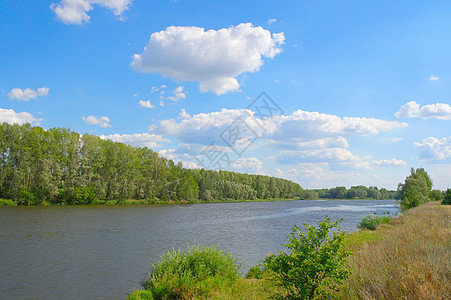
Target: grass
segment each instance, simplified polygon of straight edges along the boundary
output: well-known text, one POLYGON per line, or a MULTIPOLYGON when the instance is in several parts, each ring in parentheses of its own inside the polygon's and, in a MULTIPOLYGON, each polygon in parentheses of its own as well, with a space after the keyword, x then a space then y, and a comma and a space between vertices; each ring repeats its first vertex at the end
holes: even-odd
POLYGON ((362 219, 358 225, 358 228, 363 229, 375 230, 380 224, 387 224, 392 220, 392 216, 379 216, 372 214, 368 214, 362 219))
POLYGON ((2 199, 0 197, 0 206, 17 206, 17 203, 16 202, 12 200, 2 199))
POLYGON ((348 263, 354 271, 342 290, 340 298, 347 299, 451 299, 451 206, 442 206, 437 202, 432 202, 410 210, 388 224, 380 226, 376 231, 363 230, 352 234, 348 237, 349 247, 354 248, 355 252, 349 259, 348 263))
POLYGON ((163 254, 160 261, 152 265, 152 273, 149 274, 147 279, 143 280, 141 284, 145 289, 150 291, 155 299, 189 299, 206 297, 216 290, 231 286, 239 277, 238 273, 239 269, 235 259, 229 254, 225 253, 218 249, 213 247, 209 247, 191 246, 186 252, 182 249, 169 251, 163 254))

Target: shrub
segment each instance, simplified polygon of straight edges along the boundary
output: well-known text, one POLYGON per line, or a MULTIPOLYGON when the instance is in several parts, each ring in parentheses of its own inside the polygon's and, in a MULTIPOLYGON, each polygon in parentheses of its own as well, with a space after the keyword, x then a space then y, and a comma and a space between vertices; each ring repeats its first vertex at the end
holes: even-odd
POLYGON ((451 205, 451 189, 448 188, 446 192, 445 193, 444 200, 443 198, 442 204, 445 205, 451 205))
POLYGON ((358 228, 363 229, 375 230, 379 224, 385 224, 389 223, 392 218, 391 216, 376 216, 373 214, 369 214, 363 218, 358 225, 358 228))
POLYGON ((16 202, 12 200, 2 199, 0 197, 0 206, 17 206, 17 203, 16 202))
POLYGON ((238 272, 239 268, 236 263, 236 259, 216 248, 212 247, 207 247, 193 246, 188 248, 187 252, 180 249, 165 252, 161 257, 160 261, 152 265, 152 273, 148 274, 148 278, 143 280, 141 283, 144 288, 152 292, 154 299, 190 299, 194 297, 206 297, 212 289, 231 284, 239 277, 238 272))
POLYGON ((152 292, 147 290, 138 290, 132 293, 133 294, 128 295, 126 299, 129 300, 153 300, 154 298, 152 292))
POLYGON ((331 222, 327 216, 324 222, 319 222, 318 228, 304 224, 305 234, 299 227, 295 226, 292 233, 288 237, 290 241, 288 244, 284 244, 290 251, 290 253, 280 252, 276 255, 271 255, 265 259, 265 264, 268 269, 274 271, 276 282, 285 289, 285 293, 279 293, 277 296, 282 299, 313 299, 317 298, 324 299, 333 297, 335 292, 339 291, 339 287, 350 274, 350 270, 345 267, 345 263, 346 257, 352 253, 345 249, 344 243, 345 233, 339 231, 338 223, 342 220, 331 222), (332 228, 337 228, 337 231, 330 233, 332 228))
POLYGON ((257 265, 249 269, 248 273, 246 274, 244 278, 249 279, 253 278, 258 279, 262 278, 264 271, 260 266, 261 265, 257 265))

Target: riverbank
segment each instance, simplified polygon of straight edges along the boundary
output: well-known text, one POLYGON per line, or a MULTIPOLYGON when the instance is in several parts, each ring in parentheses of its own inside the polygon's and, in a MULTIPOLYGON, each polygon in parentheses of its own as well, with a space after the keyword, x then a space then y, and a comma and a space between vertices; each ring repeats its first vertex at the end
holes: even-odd
MULTIPOLYGON (((364 230, 348 234, 346 241, 347 247, 355 252, 346 262, 353 272, 342 288, 339 296, 343 299, 449 299, 451 295, 451 234, 451 206, 442 205, 438 202, 432 202, 410 210, 387 224, 383 224, 374 231, 364 230)), ((209 296, 210 299, 262 299, 269 298, 277 289, 272 280, 263 276, 263 278, 238 279, 234 284, 213 288, 209 296)), ((128 299, 148 299, 145 292, 137 291, 131 295, 128 299)))
MULTIPOLYGON (((39 204, 27 206, 62 206, 69 205, 67 206, 88 205, 187 205, 196 204, 219 203, 235 203, 258 202, 266 202, 289 201, 309 200, 320 201, 340 201, 344 200, 357 201, 366 200, 370 201, 387 200, 394 200, 392 199, 373 199, 369 198, 361 199, 312 199, 290 198, 270 198, 266 199, 256 199, 252 200, 244 199, 237 199, 209 200, 179 201, 170 201, 148 200, 135 200, 131 199, 123 200, 119 200, 97 201, 90 204, 52 204, 48 202, 43 202, 39 204)), ((12 200, 8 199, 0 199, 0 207, 5 206, 21 206, 16 202, 12 200)))
MULTIPOLYGON (((67 205, 71 206, 84 205, 188 205, 195 204, 218 203, 233 203, 256 202, 264 202, 287 201, 297 201, 303 199, 297 198, 270 198, 266 199, 255 199, 251 200, 245 199, 241 199, 207 200, 200 200, 188 201, 184 200, 178 201, 170 201, 148 200, 135 200, 131 199, 123 200, 119 200, 97 201, 93 203, 89 204, 52 204, 48 202, 43 202, 40 204, 27 206, 63 206, 67 205)), ((7 199, 0 199, 0 206, 20 206, 15 201, 7 199)))

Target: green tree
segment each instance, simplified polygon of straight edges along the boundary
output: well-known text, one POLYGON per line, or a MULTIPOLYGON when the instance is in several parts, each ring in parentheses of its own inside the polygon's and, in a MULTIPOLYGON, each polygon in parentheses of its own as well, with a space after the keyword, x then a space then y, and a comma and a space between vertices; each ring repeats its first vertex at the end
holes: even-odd
POLYGON ((432 190, 430 193, 429 198, 433 201, 443 201, 444 199, 444 193, 443 195, 442 191, 438 190, 432 190))
POLYGON ((341 232, 338 224, 342 219, 332 222, 327 216, 324 221, 318 223, 318 228, 304 223, 305 233, 299 227, 295 226, 292 233, 288 237, 290 242, 283 245, 290 250, 290 253, 280 252, 276 255, 271 255, 265 259, 265 266, 276 274, 276 280, 278 284, 285 288, 286 293, 276 295, 281 299, 321 299, 332 298, 343 282, 349 275, 350 271, 345 265, 346 257, 352 253, 344 248, 344 242, 345 233, 341 232), (336 232, 331 229, 338 229, 336 232))
POLYGON ((451 205, 451 189, 448 188, 446 192, 445 193, 444 198, 442 202, 443 205, 451 205))
POLYGON ((401 208, 402 211, 418 206, 431 200, 429 197, 432 189, 432 182, 429 176, 426 171, 422 168, 418 168, 416 169, 412 168, 411 173, 406 179, 404 184, 399 183, 398 190, 401 208))

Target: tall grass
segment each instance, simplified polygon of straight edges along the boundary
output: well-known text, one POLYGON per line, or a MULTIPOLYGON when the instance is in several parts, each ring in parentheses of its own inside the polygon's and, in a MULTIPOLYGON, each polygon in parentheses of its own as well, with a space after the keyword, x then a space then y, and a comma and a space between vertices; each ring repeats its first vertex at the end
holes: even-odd
POLYGON ((348 263, 354 270, 342 291, 341 298, 348 299, 451 299, 451 206, 440 206, 436 201, 410 210, 398 218, 393 220, 390 225, 383 225, 374 232, 370 242, 363 241, 368 234, 367 230, 360 231, 350 236, 351 243, 357 251, 349 258, 348 263))
POLYGON ((152 294, 155 299, 189 299, 208 296, 213 290, 225 286, 231 286, 239 277, 238 272, 239 268, 236 263, 236 260, 229 254, 225 253, 218 249, 213 247, 209 247, 191 246, 186 253, 183 249, 168 251, 162 255, 160 261, 152 265, 152 273, 149 274, 147 279, 142 281, 142 286, 152 294))

